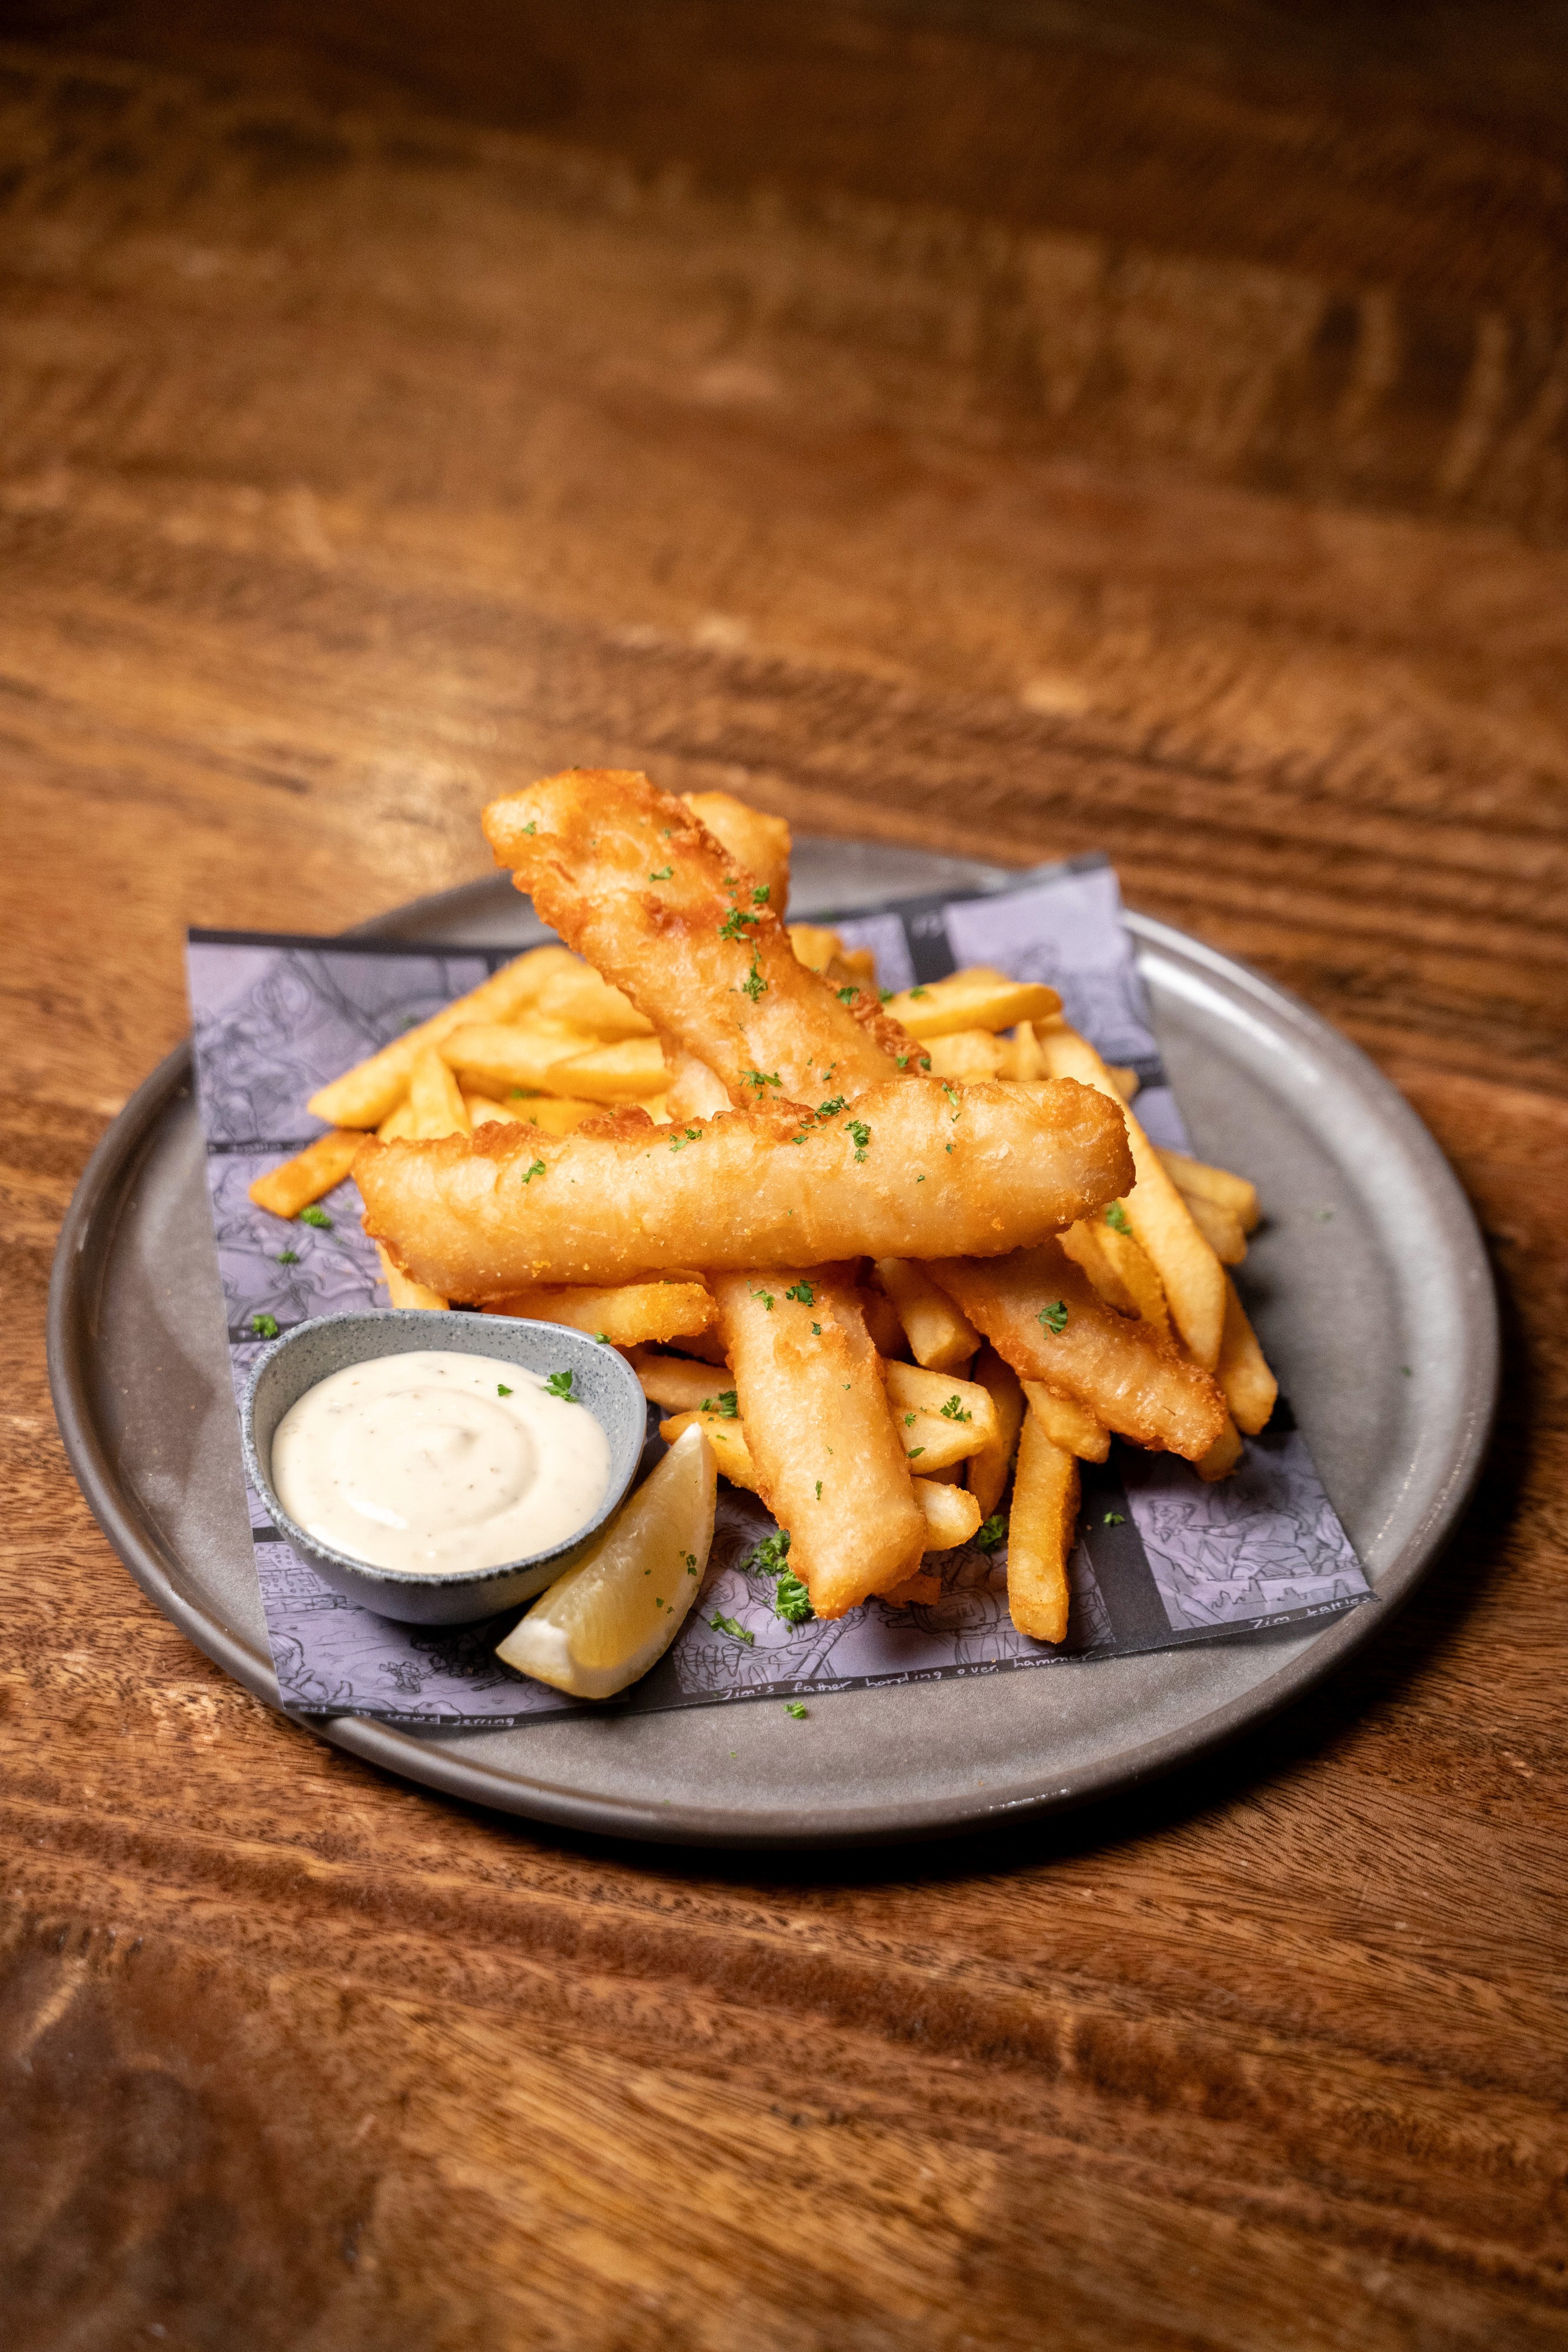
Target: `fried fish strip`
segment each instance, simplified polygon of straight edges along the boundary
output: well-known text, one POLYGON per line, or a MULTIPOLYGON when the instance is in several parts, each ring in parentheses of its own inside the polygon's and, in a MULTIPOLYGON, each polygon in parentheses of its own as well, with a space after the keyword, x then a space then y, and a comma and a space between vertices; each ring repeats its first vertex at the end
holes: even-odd
POLYGON ((716 1276, 713 1286, 758 1491, 778 1521, 791 1533, 790 1566, 806 1584, 817 1616, 831 1619, 912 1574, 926 1544, 925 1522, 890 1411, 879 1360, 851 1282, 819 1275, 787 1290, 778 1276, 754 1271, 716 1276))
POLYGON ((894 1076, 901 1050, 915 1068, 920 1050, 882 1015, 873 994, 847 987, 841 995, 800 961, 771 900, 771 885, 758 883, 678 797, 661 792, 638 772, 570 769, 486 807, 484 830, 498 863, 511 867, 517 887, 530 894, 539 914, 632 1002, 662 1034, 712 1069, 737 1106, 774 1096, 810 1105, 835 1096, 852 1097, 894 1076), (883 1051, 884 1035, 896 1041, 891 1056, 883 1051))
POLYGON ((931 1263, 926 1268, 1025 1382, 1036 1381, 1089 1409, 1105 1426, 1151 1450, 1168 1450, 1197 1462, 1223 1432, 1228 1418, 1225 1400, 1214 1380, 1146 1325, 1122 1318, 1101 1298, 1082 1269, 1054 1238, 1007 1256, 931 1263))
POLYGON ((786 913, 790 875, 791 833, 787 821, 760 811, 727 793, 715 791, 681 794, 683 802, 720 845, 729 859, 753 877, 757 884, 768 886, 768 904, 781 920, 786 913))
POLYGON ((783 1107, 656 1129, 642 1112, 628 1108, 556 1139, 523 1126, 485 1125, 476 1136, 431 1144, 367 1141, 354 1163, 371 1237, 384 1242, 405 1270, 456 1299, 474 1301, 541 1284, 617 1284, 673 1268, 812 1265, 857 1256, 980 1257, 1031 1244, 1124 1190, 1132 1170, 1119 1111, 1092 1090, 1071 1084, 993 1082, 958 1093, 933 1080, 894 1080, 826 1120, 783 1107))

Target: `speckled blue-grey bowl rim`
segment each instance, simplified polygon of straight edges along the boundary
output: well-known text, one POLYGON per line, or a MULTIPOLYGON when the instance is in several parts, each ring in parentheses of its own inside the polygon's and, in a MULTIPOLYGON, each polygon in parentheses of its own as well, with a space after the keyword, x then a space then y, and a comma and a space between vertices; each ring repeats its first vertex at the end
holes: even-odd
POLYGON ((474 1622, 532 1596, 572 1563, 619 1507, 636 1473, 646 1436, 646 1403, 637 1377, 620 1351, 565 1325, 456 1310, 389 1308, 354 1311, 317 1318, 295 1327, 269 1346, 252 1371, 241 1406, 241 1436, 246 1468, 280 1535, 329 1582, 388 1617, 425 1624, 474 1622), (429 1575, 387 1571, 323 1543, 300 1527, 283 1507, 270 1476, 270 1444, 283 1414, 311 1387, 350 1364, 433 1349, 466 1353, 538 1373, 571 1369, 575 1398, 597 1419, 610 1444, 611 1471, 603 1500, 592 1517, 567 1538, 529 1554, 480 1570, 429 1575))

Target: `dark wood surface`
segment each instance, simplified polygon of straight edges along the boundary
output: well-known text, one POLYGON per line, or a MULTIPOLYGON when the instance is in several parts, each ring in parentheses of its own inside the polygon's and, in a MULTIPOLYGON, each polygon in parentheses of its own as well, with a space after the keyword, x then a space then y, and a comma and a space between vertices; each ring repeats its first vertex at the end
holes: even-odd
POLYGON ((383 8, 42 4, 11 8, 0 57, 0 748, 5 1076, 0 1172, 5 1610, 0 1657, 0 2330, 10 2352, 166 2345, 342 2352, 1059 2347, 1076 2352, 1440 2352, 1568 2344, 1563 1809, 1568 1017, 1568 32, 1556 7, 1353 11, 1031 0, 875 6, 401 0, 383 8), (185 1026, 179 947, 186 922, 326 929, 483 870, 476 810, 492 789, 569 761, 645 765, 672 786, 731 786, 808 825, 1025 858, 1104 845, 1134 898, 1283 978, 1377 1056, 1450 1152, 1494 1245, 1509 1340, 1500 1439, 1462 1538, 1399 1623, 1329 1690, 1199 1771, 1061 1824, 924 1852, 783 1864, 661 1855, 538 1834, 377 1779, 232 1686, 144 1602, 99 1538, 67 1472, 47 1402, 41 1309, 57 1221, 103 1121, 185 1026))

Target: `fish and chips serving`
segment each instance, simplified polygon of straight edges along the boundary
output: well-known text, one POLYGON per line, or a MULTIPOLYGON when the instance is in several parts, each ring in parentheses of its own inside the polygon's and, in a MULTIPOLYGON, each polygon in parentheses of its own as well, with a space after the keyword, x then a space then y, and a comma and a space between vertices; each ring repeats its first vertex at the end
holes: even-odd
MULTIPOLYGON (((767 1507, 794 1622, 839 1620, 871 1601, 915 1609, 942 1593, 942 1557, 967 1545, 1005 1559, 1007 1608, 1016 1633, 1043 1645, 1064 1642, 1082 1465, 1104 1465, 1113 1438, 1223 1482, 1274 1413, 1277 1388, 1231 1280, 1260 1213, 1248 1179, 1152 1142, 1135 1115, 1136 1081, 1068 1024, 1056 990, 982 964, 892 989, 880 985, 874 952, 823 925, 789 923, 789 828, 721 793, 676 797, 631 772, 573 769, 491 803, 483 818, 489 845, 560 943, 534 948, 313 1093, 308 1108, 328 1132, 249 1185, 256 1207, 296 1219, 351 1173, 393 1306, 469 1308, 570 1326, 626 1353, 669 1443, 682 1442, 681 1508, 712 1534, 715 1478, 767 1507)), ((570 1695, 606 1696, 655 1664, 678 1627, 648 1615, 643 1559, 674 1545, 700 1585, 698 1556, 645 1485, 581 1562, 501 1646, 501 1656, 570 1695)))

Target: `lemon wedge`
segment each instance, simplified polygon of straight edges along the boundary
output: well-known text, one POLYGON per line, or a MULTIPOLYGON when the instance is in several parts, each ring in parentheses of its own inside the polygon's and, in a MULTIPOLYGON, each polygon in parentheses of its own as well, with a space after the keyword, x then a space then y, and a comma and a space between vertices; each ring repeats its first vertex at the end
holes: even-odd
POLYGON ((699 1591, 714 1535, 717 1460, 701 1426, 689 1426, 588 1552, 548 1590, 497 1650, 507 1664, 572 1696, 591 1699, 610 1698, 647 1672, 666 1651, 699 1591))

